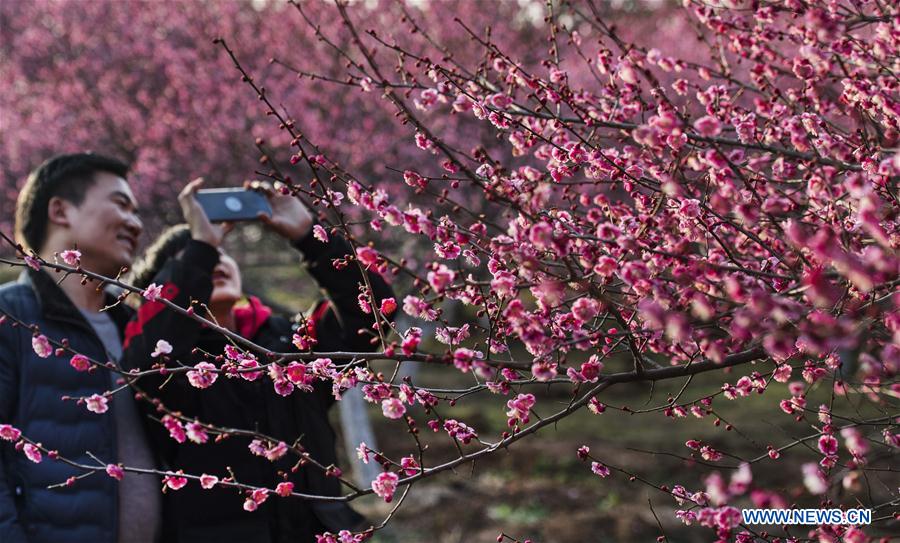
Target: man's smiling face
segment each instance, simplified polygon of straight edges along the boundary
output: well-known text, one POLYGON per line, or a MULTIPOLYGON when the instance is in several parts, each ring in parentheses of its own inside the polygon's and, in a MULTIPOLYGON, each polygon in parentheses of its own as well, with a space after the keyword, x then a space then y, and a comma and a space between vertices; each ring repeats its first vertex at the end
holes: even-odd
POLYGON ((100 171, 94 173, 94 182, 87 190, 80 205, 69 205, 66 212, 70 229, 69 233, 72 242, 82 254, 82 264, 86 269, 107 275, 115 275, 122 266, 130 266, 135 256, 138 245, 138 238, 143 228, 138 212, 136 201, 128 183, 125 179, 114 174, 100 171))

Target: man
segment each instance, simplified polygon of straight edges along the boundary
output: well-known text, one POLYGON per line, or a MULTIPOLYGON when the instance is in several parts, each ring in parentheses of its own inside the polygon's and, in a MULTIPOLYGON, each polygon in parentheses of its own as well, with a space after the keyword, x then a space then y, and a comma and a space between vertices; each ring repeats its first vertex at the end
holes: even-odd
MULTIPOLYGON (((0 327, 0 422, 20 429, 24 436, 72 461, 97 466, 88 451, 104 463, 152 469, 155 465, 131 391, 127 387, 109 399, 107 412, 89 412, 84 405, 60 397, 84 398, 118 388, 124 383, 116 371, 79 371, 70 364, 71 352, 60 356, 32 347, 32 329, 11 326, 13 319, 38 326, 39 333, 54 341, 67 340, 70 348, 96 361, 117 363, 122 351, 122 334, 131 312, 123 303, 104 310, 116 301, 94 281, 84 282, 78 274, 66 275, 45 267, 40 270, 27 268, 16 282, 0 286, 0 316, 9 316, 0 327)), ((120 482, 101 471, 54 489, 47 488, 85 472, 46 455, 39 464, 28 459, 9 442, 0 440, 0 541, 7 543, 42 542, 151 542, 158 538, 160 513, 159 479, 152 475, 126 474, 120 482)), ((15 238, 27 249, 52 263, 62 251, 77 249, 83 269, 113 277, 132 262, 142 228, 134 196, 125 178, 128 166, 114 159, 88 153, 54 156, 31 173, 17 200, 15 238)))

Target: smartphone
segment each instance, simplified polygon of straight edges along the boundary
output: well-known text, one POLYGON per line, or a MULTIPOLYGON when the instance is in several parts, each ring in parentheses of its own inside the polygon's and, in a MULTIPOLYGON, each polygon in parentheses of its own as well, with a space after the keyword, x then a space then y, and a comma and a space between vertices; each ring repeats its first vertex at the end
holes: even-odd
POLYGON ((195 196, 211 222, 223 222, 256 220, 259 213, 263 212, 271 216, 272 211, 268 201, 262 193, 242 188, 223 188, 219 189, 201 189, 196 192, 195 196))

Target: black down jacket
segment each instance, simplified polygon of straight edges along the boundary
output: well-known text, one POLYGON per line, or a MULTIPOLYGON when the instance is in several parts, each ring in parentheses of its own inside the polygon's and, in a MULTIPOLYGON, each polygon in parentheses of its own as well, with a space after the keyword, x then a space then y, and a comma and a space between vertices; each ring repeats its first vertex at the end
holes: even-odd
MULTIPOLYGON (((56 341, 67 339, 72 349, 96 360, 106 360, 106 353, 100 338, 47 272, 26 269, 17 282, 0 285, 0 319, 7 318, 0 326, 0 424, 11 424, 29 438, 71 460, 90 465, 95 463, 85 452, 90 451, 104 462, 115 463, 118 457, 115 420, 115 404, 111 401, 109 410, 101 415, 91 413, 73 401, 62 401, 61 396, 81 397, 101 394, 110 388, 110 375, 108 371, 77 372, 67 363, 71 355, 39 357, 32 348, 32 331, 22 326, 12 327, 13 318, 28 324, 37 324, 42 334, 56 341)), ((118 529, 118 486, 116 480, 98 473, 80 480, 75 485, 47 489, 84 472, 61 461, 53 461, 45 455, 40 463, 32 463, 8 441, 0 440, 0 543, 73 542, 115 543, 118 529)), ((108 312, 122 332, 132 313, 124 304, 116 304, 108 312)), ((107 302, 113 306, 114 297, 109 296, 107 302)))

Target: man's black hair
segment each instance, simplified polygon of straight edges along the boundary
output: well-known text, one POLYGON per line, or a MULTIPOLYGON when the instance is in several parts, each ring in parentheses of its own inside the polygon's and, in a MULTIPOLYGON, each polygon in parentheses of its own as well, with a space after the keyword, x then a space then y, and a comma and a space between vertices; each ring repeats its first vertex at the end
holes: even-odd
POLYGON ((48 215, 48 207, 51 197, 59 197, 76 205, 81 204, 87 191, 94 184, 96 172, 106 172, 125 178, 130 167, 125 163, 114 158, 92 153, 79 153, 53 156, 30 173, 18 196, 15 221, 16 240, 37 253, 41 250, 46 240, 49 220, 48 215))

